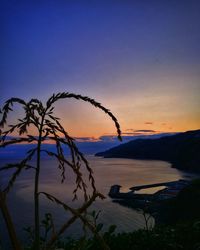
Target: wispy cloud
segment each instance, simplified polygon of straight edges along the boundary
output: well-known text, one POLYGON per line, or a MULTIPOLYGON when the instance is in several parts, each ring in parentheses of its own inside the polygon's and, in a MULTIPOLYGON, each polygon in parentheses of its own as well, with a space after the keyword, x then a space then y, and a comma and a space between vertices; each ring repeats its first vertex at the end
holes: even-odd
POLYGON ((130 133, 130 132, 133 133, 139 133, 137 132, 142 133, 155 133, 160 132, 162 131, 158 131, 150 129, 134 129, 131 128, 124 130, 128 132, 123 132, 123 134, 130 133))
POLYGON ((100 138, 90 137, 75 137, 75 140, 78 142, 97 142, 101 140, 100 138))
POLYGON ((139 130, 134 130, 134 132, 145 133, 156 133, 161 131, 150 130, 148 129, 141 129, 139 130))
POLYGON ((152 122, 146 121, 148 122, 143 123, 147 125, 152 125, 154 123, 152 122))
POLYGON ((136 135, 141 134, 152 133, 150 134, 158 133, 162 133, 162 131, 158 131, 151 129, 136 129, 138 130, 134 129, 129 128, 129 129, 124 130, 127 132, 123 132, 122 135, 131 135, 129 134, 136 135))

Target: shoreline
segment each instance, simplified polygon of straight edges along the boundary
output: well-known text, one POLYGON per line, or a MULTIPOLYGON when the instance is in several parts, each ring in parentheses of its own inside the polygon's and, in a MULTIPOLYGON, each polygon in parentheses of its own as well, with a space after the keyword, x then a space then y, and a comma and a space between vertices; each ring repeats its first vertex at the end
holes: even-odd
POLYGON ((153 217, 156 225, 164 223, 165 219, 162 210, 166 203, 176 198, 183 189, 189 186, 193 182, 188 180, 181 179, 176 181, 164 183, 157 183, 148 185, 136 186, 129 189, 133 191, 125 193, 121 193, 120 190, 121 186, 117 185, 112 185, 109 193, 109 197, 113 199, 112 202, 117 203, 123 206, 128 207, 135 210, 140 210, 144 214, 148 214, 153 217), (166 187, 152 194, 148 194, 142 193, 143 194, 133 193, 137 190, 146 189, 153 187, 151 186, 164 186, 166 187))
MULTIPOLYGON (((98 153, 93 155, 96 157, 99 157, 107 159, 111 158, 122 159, 138 160, 149 161, 161 161, 169 163, 171 168, 174 168, 181 171, 192 174, 198 174, 200 175, 200 167, 199 168, 199 169, 194 170, 194 169, 191 170, 186 167, 181 167, 180 165, 182 164, 176 163, 174 162, 166 159, 154 158, 144 158, 140 157, 142 158, 133 157, 127 156, 129 157, 123 156, 108 156, 98 155, 98 153)), ((200 163, 199 162, 199 167, 200 165, 200 163)))

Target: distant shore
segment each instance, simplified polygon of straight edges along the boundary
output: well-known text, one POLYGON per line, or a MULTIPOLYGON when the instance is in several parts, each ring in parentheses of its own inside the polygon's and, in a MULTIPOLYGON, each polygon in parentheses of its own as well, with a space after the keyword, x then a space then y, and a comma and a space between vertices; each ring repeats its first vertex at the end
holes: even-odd
POLYGON ((128 142, 116 147, 110 149, 106 151, 97 153, 95 156, 101 156, 105 158, 123 158, 143 160, 160 160, 165 161, 171 163, 173 168, 175 168, 192 173, 200 173, 200 130, 196 130, 194 131, 189 131, 181 133, 174 135, 166 136, 156 139, 139 139, 128 142))

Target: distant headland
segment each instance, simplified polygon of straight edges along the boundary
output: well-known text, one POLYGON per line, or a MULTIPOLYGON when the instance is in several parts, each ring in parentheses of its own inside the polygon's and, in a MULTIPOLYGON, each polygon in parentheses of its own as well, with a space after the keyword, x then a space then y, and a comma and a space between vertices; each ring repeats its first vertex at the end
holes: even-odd
POLYGON ((116 147, 110 149, 106 151, 97 153, 96 156, 102 156, 106 158, 123 158, 140 159, 144 159, 161 160, 171 162, 173 167, 183 170, 187 171, 196 172, 200 172, 200 129, 196 130, 184 132, 173 135, 166 136, 156 139, 141 139, 133 140, 129 142, 116 147))

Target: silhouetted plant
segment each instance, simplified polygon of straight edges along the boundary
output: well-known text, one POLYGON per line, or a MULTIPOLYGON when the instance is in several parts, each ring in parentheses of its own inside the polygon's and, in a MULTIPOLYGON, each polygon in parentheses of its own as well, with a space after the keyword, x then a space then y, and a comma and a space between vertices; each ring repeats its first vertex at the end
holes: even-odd
MULTIPOLYGON (((195 250, 199 249, 200 245, 200 221, 191 221, 189 222, 184 222, 174 225, 169 226, 165 225, 159 225, 155 226, 152 230, 148 231, 145 229, 141 229, 136 231, 130 232, 114 233, 115 226, 111 226, 108 231, 103 234, 105 240, 109 246, 111 250, 195 250)), ((79 248, 80 244, 81 244, 80 240, 68 239, 64 242, 59 244, 60 247, 66 250, 79 250, 77 249, 86 250, 100 250, 102 249, 94 237, 90 239, 86 240, 85 239, 83 247, 79 248)))
MULTIPOLYGON (((48 100, 45 105, 37 99, 32 99, 28 102, 25 101, 19 98, 12 98, 6 101, 1 113, 2 113, 2 118, 0 122, 0 127, 7 125, 7 117, 9 112, 12 111, 12 106, 16 103, 21 104, 24 110, 25 114, 24 118, 18 120, 16 124, 12 125, 8 125, 8 129, 1 132, 0 148, 15 144, 24 143, 34 143, 34 147, 28 151, 26 157, 18 163, 14 164, 8 164, 0 169, 0 171, 11 169, 15 170, 4 190, 0 193, 3 198, 0 199, 0 204, 1 210, 3 210, 7 195, 13 186, 17 178, 23 170, 32 169, 35 171, 34 182, 34 250, 40 250, 40 218, 39 211, 40 205, 38 196, 43 195, 48 199, 61 206, 67 211, 71 212, 72 216, 69 220, 64 223, 58 231, 53 230, 53 232, 49 240, 46 245, 46 249, 50 249, 58 239, 60 235, 64 233, 65 230, 79 218, 85 226, 94 233, 102 245, 103 250, 108 248, 103 239, 96 231, 95 225, 89 222, 84 214, 89 206, 98 198, 104 199, 104 196, 97 191, 95 185, 95 181, 93 176, 93 172, 87 160, 77 147, 73 138, 69 136, 60 122, 60 119, 54 116, 54 104, 59 100, 69 98, 73 98, 87 102, 106 113, 113 121, 117 130, 118 137, 121 141, 121 133, 119 124, 113 113, 98 102, 86 96, 63 92, 64 93, 53 94, 48 100), (41 153, 45 152, 48 156, 56 158, 58 162, 58 166, 61 172, 61 182, 64 182, 66 166, 70 167, 76 176, 75 182, 76 186, 73 192, 74 195, 73 200, 77 199, 77 193, 80 189, 84 195, 84 202, 82 206, 76 209, 73 208, 67 204, 50 194, 39 190, 39 181, 41 165, 41 153), (89 182, 92 188, 92 195, 89 196, 85 180, 82 175, 81 166, 85 167, 89 175, 89 182), (45 149, 41 149, 41 145, 47 140, 54 140, 56 147, 56 153, 45 149), (37 135, 30 135, 28 130, 31 125, 37 129, 37 135), (69 148, 71 155, 70 160, 65 156, 63 146, 69 148), (7 136, 13 133, 13 132, 18 133, 19 137, 15 138, 7 139, 7 136), (31 165, 30 162, 33 158, 36 154, 36 165, 31 165)), ((17 237, 13 243, 13 249, 20 249, 19 243, 17 246, 17 237)), ((12 222, 11 224, 7 224, 8 230, 15 231, 12 222)), ((4 219, 8 223, 8 218, 5 215, 4 219)))
MULTIPOLYGON (((0 190, 0 208, 2 212, 3 217, 5 221, 8 231, 11 242, 14 249, 19 250, 21 249, 20 243, 17 237, 13 222, 7 205, 6 200, 5 192, 4 192, 0 190)), ((1 248, 1 244, 0 246, 1 248)))
POLYGON ((148 233, 151 229, 152 231, 153 225, 153 216, 150 210, 150 205, 148 201, 146 200, 145 199, 145 204, 143 208, 137 208, 136 210, 142 214, 144 219, 145 224, 145 228, 147 231, 148 233))

